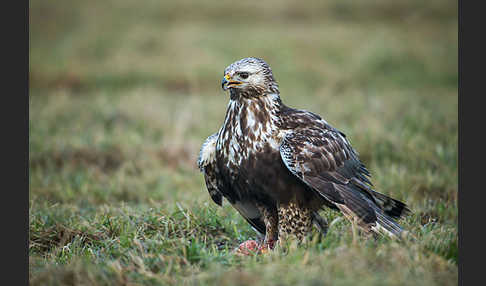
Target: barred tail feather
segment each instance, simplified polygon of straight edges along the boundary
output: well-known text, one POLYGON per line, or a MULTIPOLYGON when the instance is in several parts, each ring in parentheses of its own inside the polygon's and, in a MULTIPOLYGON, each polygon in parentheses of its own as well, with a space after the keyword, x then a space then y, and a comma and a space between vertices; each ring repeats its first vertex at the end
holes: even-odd
POLYGON ((403 230, 401 226, 390 217, 388 215, 384 214, 382 210, 375 207, 374 207, 377 220, 376 221, 375 225, 370 228, 376 233, 387 235, 392 238, 401 238, 403 230))
POLYGON ((352 221, 355 219, 359 226, 360 226, 366 231, 371 231, 378 234, 386 235, 393 238, 401 238, 403 230, 401 226, 393 218, 399 216, 409 210, 408 209, 405 204, 379 193, 375 192, 379 198, 375 198, 376 204, 363 194, 357 189, 349 186, 336 186, 343 198, 344 198, 345 205, 337 204, 336 205, 345 215, 348 219, 352 221))

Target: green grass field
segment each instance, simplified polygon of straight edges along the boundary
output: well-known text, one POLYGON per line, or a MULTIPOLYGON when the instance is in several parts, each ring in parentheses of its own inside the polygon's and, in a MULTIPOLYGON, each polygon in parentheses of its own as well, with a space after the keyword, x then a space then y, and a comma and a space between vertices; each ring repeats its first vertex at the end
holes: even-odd
POLYGON ((458 278, 458 162, 458 112, 457 3, 453 1, 309 1, 304 5, 297 1, 171 1, 73 1, 31 0, 30 5, 29 194, 29 277, 32 285, 456 285, 458 278), (220 209, 210 199, 196 161, 201 143, 221 126, 229 98, 221 89, 220 82, 225 67, 234 61, 247 56, 261 57, 270 64, 280 87, 282 100, 289 106, 314 111, 346 134, 370 171, 375 189, 408 203, 414 213, 399 222, 418 239, 396 242, 385 238, 374 240, 353 236, 351 225, 338 213, 326 210, 321 213, 332 223, 327 236, 287 252, 278 251, 259 257, 237 257, 230 252, 240 243, 256 236, 248 225, 227 203, 220 209))

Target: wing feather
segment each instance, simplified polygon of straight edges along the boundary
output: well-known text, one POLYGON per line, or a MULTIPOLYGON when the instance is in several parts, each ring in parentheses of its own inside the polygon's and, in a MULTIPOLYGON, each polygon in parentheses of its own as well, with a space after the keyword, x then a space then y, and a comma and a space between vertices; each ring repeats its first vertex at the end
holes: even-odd
POLYGON ((223 197, 227 199, 232 205, 255 230, 261 234, 265 234, 266 230, 261 214, 256 205, 248 201, 235 201, 235 196, 227 196, 233 192, 225 188, 225 186, 222 182, 220 173, 216 162, 215 149, 218 133, 215 133, 207 138, 203 144, 200 151, 199 158, 197 163, 200 170, 203 173, 207 189, 211 198, 217 205, 222 206, 223 197))
POLYGON ((390 217, 397 218, 409 211, 405 204, 375 191, 371 188, 372 184, 368 178, 370 174, 364 165, 360 161, 356 152, 349 143, 344 134, 325 124, 318 125, 319 121, 315 121, 314 127, 295 129, 285 135, 280 148, 281 157, 286 167, 306 184, 345 213, 356 217, 361 225, 371 229, 378 224, 390 232, 398 236, 400 227, 390 217))
POLYGON ((218 174, 217 167, 215 163, 215 146, 218 135, 218 133, 215 133, 208 137, 201 147, 197 164, 200 170, 204 175, 206 186, 210 196, 214 202, 220 206, 222 206, 222 201, 223 197, 222 193, 218 190, 218 174))

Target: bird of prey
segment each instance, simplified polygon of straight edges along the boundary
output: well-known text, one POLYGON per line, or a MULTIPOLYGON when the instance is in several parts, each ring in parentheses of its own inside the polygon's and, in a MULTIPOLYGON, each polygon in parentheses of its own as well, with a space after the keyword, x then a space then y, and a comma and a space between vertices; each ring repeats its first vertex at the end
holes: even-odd
POLYGON ((264 236, 262 249, 273 249, 275 242, 293 238, 302 242, 314 224, 319 231, 325 234, 327 230, 327 221, 317 212, 326 207, 342 212, 346 218, 368 234, 384 234, 394 237, 400 237, 403 229, 394 221, 410 211, 406 204, 374 190, 369 178, 370 174, 350 144, 344 133, 333 127, 318 115, 308 111, 288 107, 281 100, 278 85, 268 64, 262 59, 251 57, 235 61, 225 69, 222 84, 223 90, 228 91, 230 98, 223 124, 219 130, 207 138, 200 150, 198 166, 204 176, 209 195, 215 203, 221 206, 224 198, 244 217, 253 228, 264 236))

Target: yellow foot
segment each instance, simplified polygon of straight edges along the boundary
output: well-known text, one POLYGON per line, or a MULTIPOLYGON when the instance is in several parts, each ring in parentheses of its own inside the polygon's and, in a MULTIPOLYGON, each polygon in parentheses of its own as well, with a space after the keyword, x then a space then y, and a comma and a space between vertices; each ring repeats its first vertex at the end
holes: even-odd
POLYGON ((262 243, 262 244, 259 248, 259 253, 264 254, 269 253, 269 251, 273 249, 275 245, 275 241, 273 240, 269 240, 269 241, 262 243))

